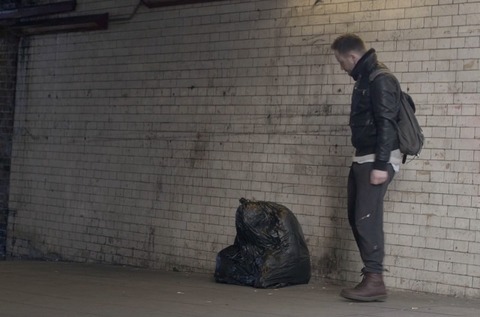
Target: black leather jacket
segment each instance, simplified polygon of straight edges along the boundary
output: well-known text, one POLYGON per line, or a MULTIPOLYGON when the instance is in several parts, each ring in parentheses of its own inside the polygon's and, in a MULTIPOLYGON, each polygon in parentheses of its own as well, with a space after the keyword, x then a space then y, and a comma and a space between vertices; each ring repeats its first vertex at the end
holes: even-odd
POLYGON ((350 126, 352 134, 351 141, 356 150, 356 156, 361 156, 369 154, 375 154, 374 169, 382 170, 386 170, 390 155, 392 150, 398 149, 397 122, 399 106, 399 102, 401 91, 399 83, 395 76, 389 72, 378 75, 370 84, 369 80, 369 76, 374 70, 387 67, 378 61, 376 54, 374 49, 370 49, 357 63, 350 74, 356 82, 352 96, 350 119, 350 126))

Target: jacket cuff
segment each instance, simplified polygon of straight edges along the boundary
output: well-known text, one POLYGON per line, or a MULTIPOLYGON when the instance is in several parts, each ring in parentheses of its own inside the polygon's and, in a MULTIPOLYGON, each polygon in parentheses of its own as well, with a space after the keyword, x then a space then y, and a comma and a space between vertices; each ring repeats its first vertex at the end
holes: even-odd
POLYGON ((378 170, 386 171, 388 166, 388 162, 384 161, 381 161, 375 160, 373 164, 373 169, 378 170))

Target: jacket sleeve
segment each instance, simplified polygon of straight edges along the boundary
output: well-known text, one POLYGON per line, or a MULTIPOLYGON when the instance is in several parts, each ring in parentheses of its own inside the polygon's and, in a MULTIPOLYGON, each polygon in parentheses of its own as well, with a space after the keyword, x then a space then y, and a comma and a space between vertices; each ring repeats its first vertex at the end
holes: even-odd
POLYGON ((377 134, 376 150, 375 155, 375 160, 373 168, 379 170, 386 170, 387 166, 392 150, 398 148, 397 121, 399 109, 399 103, 401 90, 398 82, 392 73, 378 75, 372 82, 370 87, 371 99, 377 134))

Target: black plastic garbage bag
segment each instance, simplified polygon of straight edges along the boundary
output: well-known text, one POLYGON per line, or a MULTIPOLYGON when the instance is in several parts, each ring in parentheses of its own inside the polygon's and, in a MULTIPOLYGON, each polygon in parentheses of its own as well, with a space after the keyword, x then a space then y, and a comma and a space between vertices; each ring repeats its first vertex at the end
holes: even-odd
POLYGON ((310 258, 308 250, 301 227, 292 211, 280 204, 262 201, 250 201, 242 198, 236 213, 236 229, 237 233, 234 244, 224 249, 218 253, 216 260, 215 278, 216 282, 241 285, 247 285, 259 288, 280 287, 296 284, 304 284, 308 283, 311 275, 310 258))

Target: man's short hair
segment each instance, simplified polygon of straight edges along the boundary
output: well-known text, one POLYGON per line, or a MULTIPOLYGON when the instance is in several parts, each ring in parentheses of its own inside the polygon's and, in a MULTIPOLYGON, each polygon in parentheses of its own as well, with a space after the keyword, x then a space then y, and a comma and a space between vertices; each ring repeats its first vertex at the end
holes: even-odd
POLYGON ((331 49, 336 51, 341 54, 345 54, 352 51, 363 52, 367 51, 365 45, 363 41, 358 35, 351 33, 346 33, 336 38, 332 44, 331 49))

